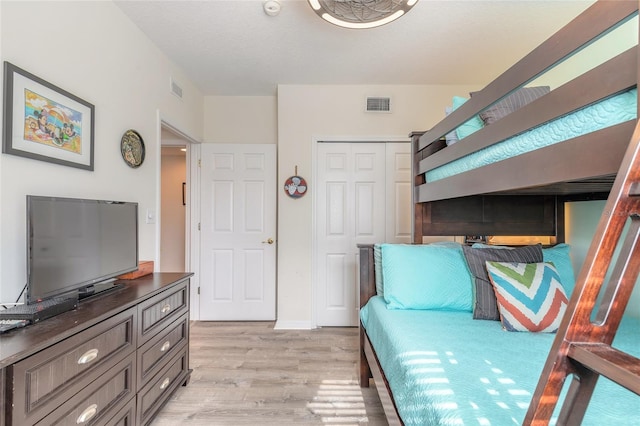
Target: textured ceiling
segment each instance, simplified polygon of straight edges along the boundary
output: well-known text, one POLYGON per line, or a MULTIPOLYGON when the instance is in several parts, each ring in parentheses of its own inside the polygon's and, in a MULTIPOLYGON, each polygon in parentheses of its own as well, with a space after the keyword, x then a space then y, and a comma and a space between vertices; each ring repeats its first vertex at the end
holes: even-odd
POLYGON ((350 30, 337 27, 323 21, 311 10, 306 0, 281 0, 282 7, 279 16, 271 17, 263 12, 263 0, 184 0, 178 1, 156 0, 115 1, 127 16, 173 61, 180 66, 205 95, 236 96, 276 95, 277 84, 486 84, 517 60, 590 5, 594 0, 544 0, 532 1, 510 0, 422 0, 402 18, 386 26, 365 30, 350 30))

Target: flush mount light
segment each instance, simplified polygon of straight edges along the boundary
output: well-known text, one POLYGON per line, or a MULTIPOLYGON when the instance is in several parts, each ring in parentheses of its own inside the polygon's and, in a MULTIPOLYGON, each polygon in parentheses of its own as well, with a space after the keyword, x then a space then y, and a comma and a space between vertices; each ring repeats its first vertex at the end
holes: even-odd
POLYGON ((308 0, 309 4, 318 16, 331 23, 342 27, 358 29, 372 28, 386 24, 395 20, 402 16, 416 4, 418 0, 308 0))
POLYGON ((266 14, 270 16, 276 16, 280 13, 281 7, 280 1, 278 0, 266 0, 263 4, 263 8, 266 14))

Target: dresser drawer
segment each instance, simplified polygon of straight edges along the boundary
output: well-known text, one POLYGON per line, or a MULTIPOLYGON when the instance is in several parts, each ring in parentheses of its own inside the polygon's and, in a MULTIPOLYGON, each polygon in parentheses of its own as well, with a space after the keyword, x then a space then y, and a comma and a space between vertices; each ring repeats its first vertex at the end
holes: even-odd
POLYGON ((185 346, 182 352, 170 361, 158 374, 154 376, 144 388, 137 394, 137 419, 140 426, 148 424, 158 410, 162 407, 174 390, 184 382, 189 374, 188 365, 188 346, 185 346))
POLYGON ((141 303, 138 307, 140 322, 139 332, 140 331, 138 344, 141 345, 147 341, 152 337, 160 330, 184 313, 188 312, 189 294, 189 280, 185 280, 180 284, 141 303))
POLYGON ((189 329, 189 322, 188 313, 185 313, 179 318, 153 337, 137 351, 138 362, 137 369, 138 374, 137 383, 138 390, 142 388, 150 378, 154 376, 164 365, 170 359, 183 348, 188 341, 189 329))
POLYGON ((13 365, 10 372, 15 389, 24 389, 24 392, 17 392, 14 396, 14 406, 12 412, 13 424, 31 424, 36 422, 55 408, 59 406, 89 383, 90 376, 96 377, 111 369, 115 361, 134 351, 136 347, 136 309, 132 308, 114 316, 86 330, 64 340, 43 351, 29 357, 13 365))
POLYGON ((115 415, 134 399, 135 390, 134 383, 136 363, 134 354, 130 354, 107 372, 96 378, 87 386, 40 422, 41 425, 53 425, 68 426, 105 424, 113 419, 115 415))
POLYGON ((108 420, 105 424, 105 426, 132 426, 136 424, 135 421, 136 412, 135 408, 136 398, 132 397, 125 407, 115 414, 112 419, 108 420))

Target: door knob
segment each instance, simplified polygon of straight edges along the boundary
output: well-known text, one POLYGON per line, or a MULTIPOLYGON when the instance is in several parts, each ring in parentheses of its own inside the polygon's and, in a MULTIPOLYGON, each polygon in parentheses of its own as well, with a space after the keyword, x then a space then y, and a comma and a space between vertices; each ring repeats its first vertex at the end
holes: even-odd
POLYGON ((274 240, 272 238, 268 238, 266 241, 262 241, 263 245, 265 243, 270 245, 274 243, 274 240))

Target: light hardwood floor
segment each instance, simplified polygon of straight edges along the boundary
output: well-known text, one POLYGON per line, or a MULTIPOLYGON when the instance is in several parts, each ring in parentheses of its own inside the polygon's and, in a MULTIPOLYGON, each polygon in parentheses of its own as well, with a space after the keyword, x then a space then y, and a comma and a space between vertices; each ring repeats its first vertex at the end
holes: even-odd
POLYGON ((155 420, 152 426, 183 425, 353 425, 359 424, 386 425, 383 410, 374 387, 361 389, 358 384, 358 328, 324 328, 313 330, 274 330, 272 322, 191 322, 190 366, 193 370, 189 386, 180 387, 155 420))

